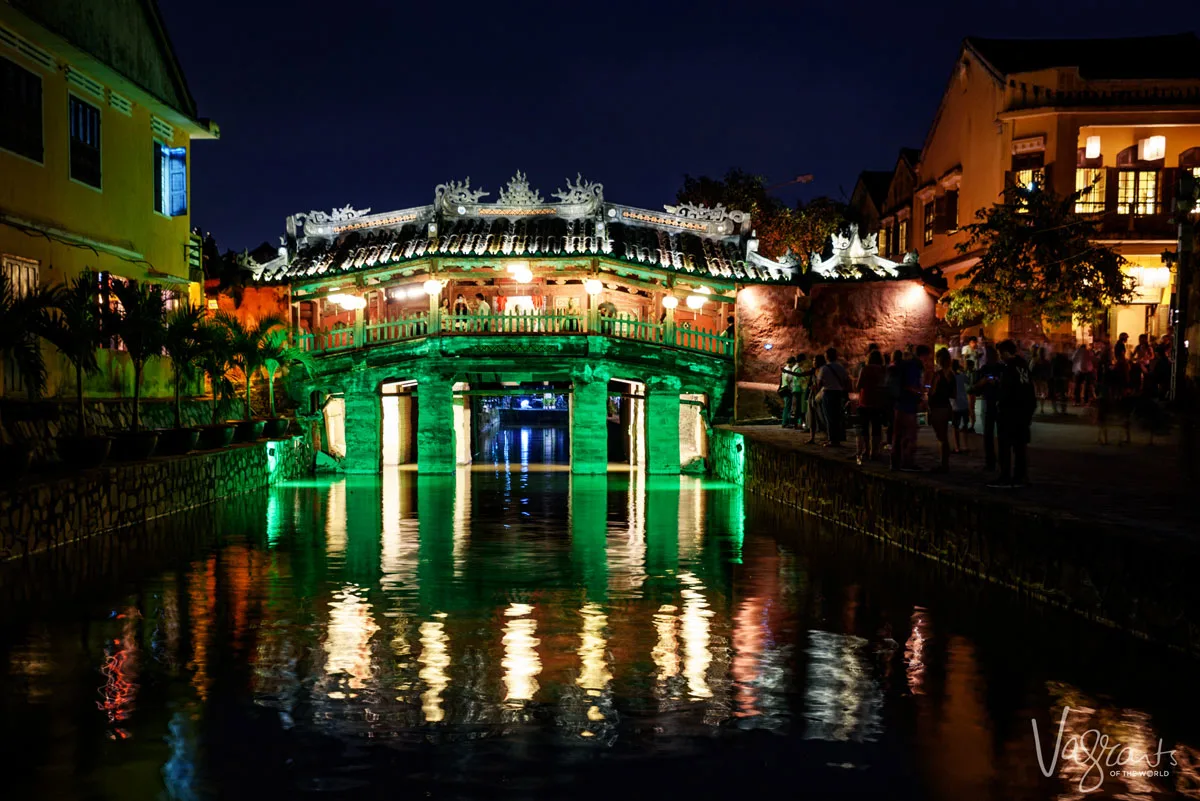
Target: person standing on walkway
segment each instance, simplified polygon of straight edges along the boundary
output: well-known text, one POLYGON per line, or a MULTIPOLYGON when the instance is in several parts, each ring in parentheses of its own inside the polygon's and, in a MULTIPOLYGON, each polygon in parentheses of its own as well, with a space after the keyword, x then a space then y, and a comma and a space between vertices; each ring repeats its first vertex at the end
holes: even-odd
POLYGON ((891 469, 909 472, 919 471, 915 461, 917 441, 917 415, 924 394, 924 366, 920 357, 922 350, 928 353, 928 347, 923 345, 918 347, 915 354, 901 361, 899 371, 901 380, 898 397, 895 404, 894 427, 894 443, 891 458, 891 469))
POLYGON ((939 445, 939 465, 933 471, 938 472, 948 472, 950 451, 949 436, 949 429, 952 413, 951 405, 956 396, 956 384, 951 365, 951 357, 948 349, 942 348, 937 351, 934 370, 931 378, 928 399, 929 421, 939 445))
POLYGON ((886 448, 895 451, 895 413, 897 400, 900 396, 903 383, 903 367, 904 355, 902 351, 897 349, 893 353, 889 362, 885 369, 885 383, 886 409, 884 417, 886 429, 886 448))
POLYGON ((811 367, 807 354, 800 353, 795 356, 796 362, 791 372, 790 383, 792 394, 792 418, 789 422, 791 428, 804 429, 807 425, 808 385, 809 381, 807 374, 811 367))
POLYGON ((996 469, 996 436, 998 423, 997 414, 997 402, 999 395, 1000 379, 1004 366, 993 346, 987 345, 985 352, 986 363, 977 372, 973 392, 982 399, 983 418, 982 423, 984 442, 985 470, 991 471, 996 469))
POLYGON ((797 360, 795 356, 789 356, 781 372, 778 394, 782 401, 781 428, 790 428, 793 404, 795 400, 793 392, 793 384, 792 380, 797 360))
POLYGON ((808 425, 810 436, 807 444, 815 444, 817 430, 828 430, 824 420, 821 406, 822 398, 818 384, 818 377, 826 362, 824 355, 818 354, 814 357, 812 368, 804 373, 807 383, 806 392, 808 425))
POLYGON ((969 408, 972 400, 969 391, 974 370, 974 361, 968 361, 965 371, 959 362, 955 361, 953 367, 955 382, 955 396, 952 406, 953 413, 951 423, 955 442, 954 453, 960 453, 967 450, 968 434, 969 408))
POLYGON ((864 458, 877 459, 880 453, 882 420, 888 401, 885 383, 886 378, 882 355, 877 349, 870 352, 866 364, 862 366, 856 385, 859 396, 858 413, 858 425, 859 433, 856 450, 856 459, 860 465, 864 458))
POLYGON ((828 427, 828 446, 840 447, 844 444, 845 434, 845 425, 844 408, 851 383, 849 375, 844 365, 839 361, 837 350, 831 347, 826 350, 826 363, 819 373, 817 379, 819 389, 822 393, 822 407, 828 427))
POLYGON ((1095 393, 1095 381, 1096 375, 1094 354, 1090 345, 1086 343, 1080 343, 1071 356, 1074 381, 1074 401, 1077 406, 1089 403, 1095 393))
POLYGON ((987 486, 995 488, 1015 488, 1025 486, 1028 482, 1027 457, 1027 446, 1030 440, 1032 418, 1037 405, 1029 364, 1018 355, 1016 345, 1010 340, 1005 340, 997 348, 1004 366, 999 383, 999 394, 997 402, 1000 476, 998 480, 987 486))

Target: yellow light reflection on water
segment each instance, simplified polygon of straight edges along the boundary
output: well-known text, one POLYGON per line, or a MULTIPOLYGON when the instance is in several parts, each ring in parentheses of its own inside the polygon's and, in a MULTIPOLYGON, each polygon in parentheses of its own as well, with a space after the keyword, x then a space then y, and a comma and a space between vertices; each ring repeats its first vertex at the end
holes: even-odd
POLYGON ((607 643, 604 634, 607 624, 607 618, 598 604, 587 602, 580 611, 583 621, 580 647, 576 650, 581 659, 581 672, 575 683, 587 691, 589 695, 598 696, 607 686, 612 677, 607 665, 606 650, 607 643))
POLYGON ((532 700, 539 687, 536 677, 541 672, 542 664, 535 648, 541 643, 535 636, 537 621, 531 617, 533 607, 526 604, 512 603, 505 611, 506 620, 502 641, 505 653, 502 663, 505 672, 506 702, 519 702, 532 700))
POLYGON ((680 674, 680 661, 678 653, 678 635, 679 619, 676 614, 678 608, 673 605, 662 605, 653 617, 654 626, 657 634, 657 641, 652 651, 652 658, 656 666, 656 677, 659 693, 663 692, 667 680, 680 674))
POLYGON ((353 689, 362 689, 373 675, 370 648, 370 640, 379 629, 371 614, 371 604, 357 594, 360 590, 357 585, 347 584, 340 593, 335 593, 329 605, 331 609, 324 646, 327 656, 325 668, 326 675, 343 674, 349 675, 348 686, 353 689))
POLYGON ((449 685, 450 680, 446 670, 450 665, 449 642, 444 623, 439 619, 422 623, 419 630, 422 649, 418 661, 422 666, 418 676, 425 682, 427 689, 421 696, 423 713, 427 722, 441 722, 445 716, 445 711, 442 706, 442 694, 449 685))
POLYGON ((705 588, 693 573, 683 573, 678 577, 685 586, 681 591, 683 602, 683 612, 681 618, 684 649, 684 674, 687 680, 688 694, 694 698, 711 698, 712 692, 707 681, 707 672, 712 659, 709 649, 710 638, 709 627, 713 613, 702 592, 705 588))
POLYGON ((345 553, 347 542, 347 511, 346 484, 345 479, 330 483, 328 492, 325 527, 327 556, 341 558, 345 553))

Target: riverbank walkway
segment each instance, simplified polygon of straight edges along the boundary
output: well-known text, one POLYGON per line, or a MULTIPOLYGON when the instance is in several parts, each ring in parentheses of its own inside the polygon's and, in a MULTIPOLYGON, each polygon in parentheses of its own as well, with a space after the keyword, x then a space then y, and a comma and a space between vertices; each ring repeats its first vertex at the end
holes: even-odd
MULTIPOLYGON (((1194 536, 1200 533, 1200 486, 1193 461, 1190 478, 1178 430, 1151 438, 1148 432, 1134 424, 1130 444, 1116 444, 1125 437, 1123 429, 1109 427, 1109 445, 1098 444, 1098 431, 1087 408, 1071 408, 1066 415, 1040 415, 1035 418, 1029 450, 1030 485, 1019 489, 996 489, 986 486, 998 474, 984 470, 983 435, 969 434, 965 453, 951 455, 950 473, 931 472, 938 462, 937 443, 929 426, 920 426, 917 464, 923 471, 891 473, 899 481, 945 486, 949 489, 992 499, 1001 498, 1031 510, 1096 520, 1107 525, 1194 536)), ((885 452, 880 460, 855 466, 855 433, 850 432, 844 448, 823 447, 820 433, 815 445, 807 444, 809 432, 783 429, 776 425, 743 425, 730 428, 746 437, 783 448, 801 450, 817 458, 844 461, 853 469, 888 472, 890 454, 885 452)))

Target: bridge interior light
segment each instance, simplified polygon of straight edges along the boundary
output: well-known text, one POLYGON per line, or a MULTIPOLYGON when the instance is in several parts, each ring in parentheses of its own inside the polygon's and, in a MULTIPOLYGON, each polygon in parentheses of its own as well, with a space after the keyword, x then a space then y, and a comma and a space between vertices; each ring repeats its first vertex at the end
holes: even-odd
POLYGON ((667 309, 675 309, 678 305, 678 299, 671 295, 665 295, 662 301, 663 307, 667 309))
POLYGON ((706 302, 706 298, 702 295, 698 294, 688 295, 686 299, 686 304, 689 309, 696 311, 702 309, 706 302))
POLYGON ((407 296, 410 298, 415 298, 425 294, 425 288, 421 285, 414 285, 407 290, 407 296))
POLYGON ((435 279, 430 279, 424 282, 423 287, 424 293, 430 296, 437 296, 442 291, 442 282, 435 279))
POLYGON ((364 309, 367 303, 365 298, 353 295, 345 294, 334 294, 327 297, 328 301, 340 306, 346 310, 355 310, 364 309))
POLYGON ((523 267, 514 272, 514 277, 517 282, 521 284, 529 284, 533 279, 533 272, 527 267, 523 267))
POLYGON ((603 291, 603 283, 597 279, 587 279, 584 283, 584 287, 587 294, 592 295, 596 295, 603 291))

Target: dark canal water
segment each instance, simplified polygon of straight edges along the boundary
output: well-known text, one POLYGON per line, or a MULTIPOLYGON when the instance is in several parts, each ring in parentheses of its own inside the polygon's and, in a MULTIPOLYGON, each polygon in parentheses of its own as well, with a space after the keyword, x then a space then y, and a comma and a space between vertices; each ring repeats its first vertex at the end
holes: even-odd
POLYGON ((647 482, 633 473, 586 479, 534 465, 522 470, 486 469, 437 480, 393 470, 380 477, 298 483, 169 522, 150 540, 159 550, 73 604, 48 603, 6 625, 0 640, 3 799, 321 799, 828 798, 1031 799, 1200 797, 1200 737, 1193 669, 1073 619, 1022 607, 1006 594, 978 587, 721 484, 691 479, 647 482), (1164 777, 1110 776, 1116 747, 1130 770, 1143 769, 1162 739, 1164 777), (1107 738, 1098 771, 1070 744, 1090 728, 1107 738), (1071 708, 1060 748, 1077 756, 1050 764, 1063 707, 1071 708), (1031 720, 1037 720, 1050 778, 1039 769, 1031 720))

